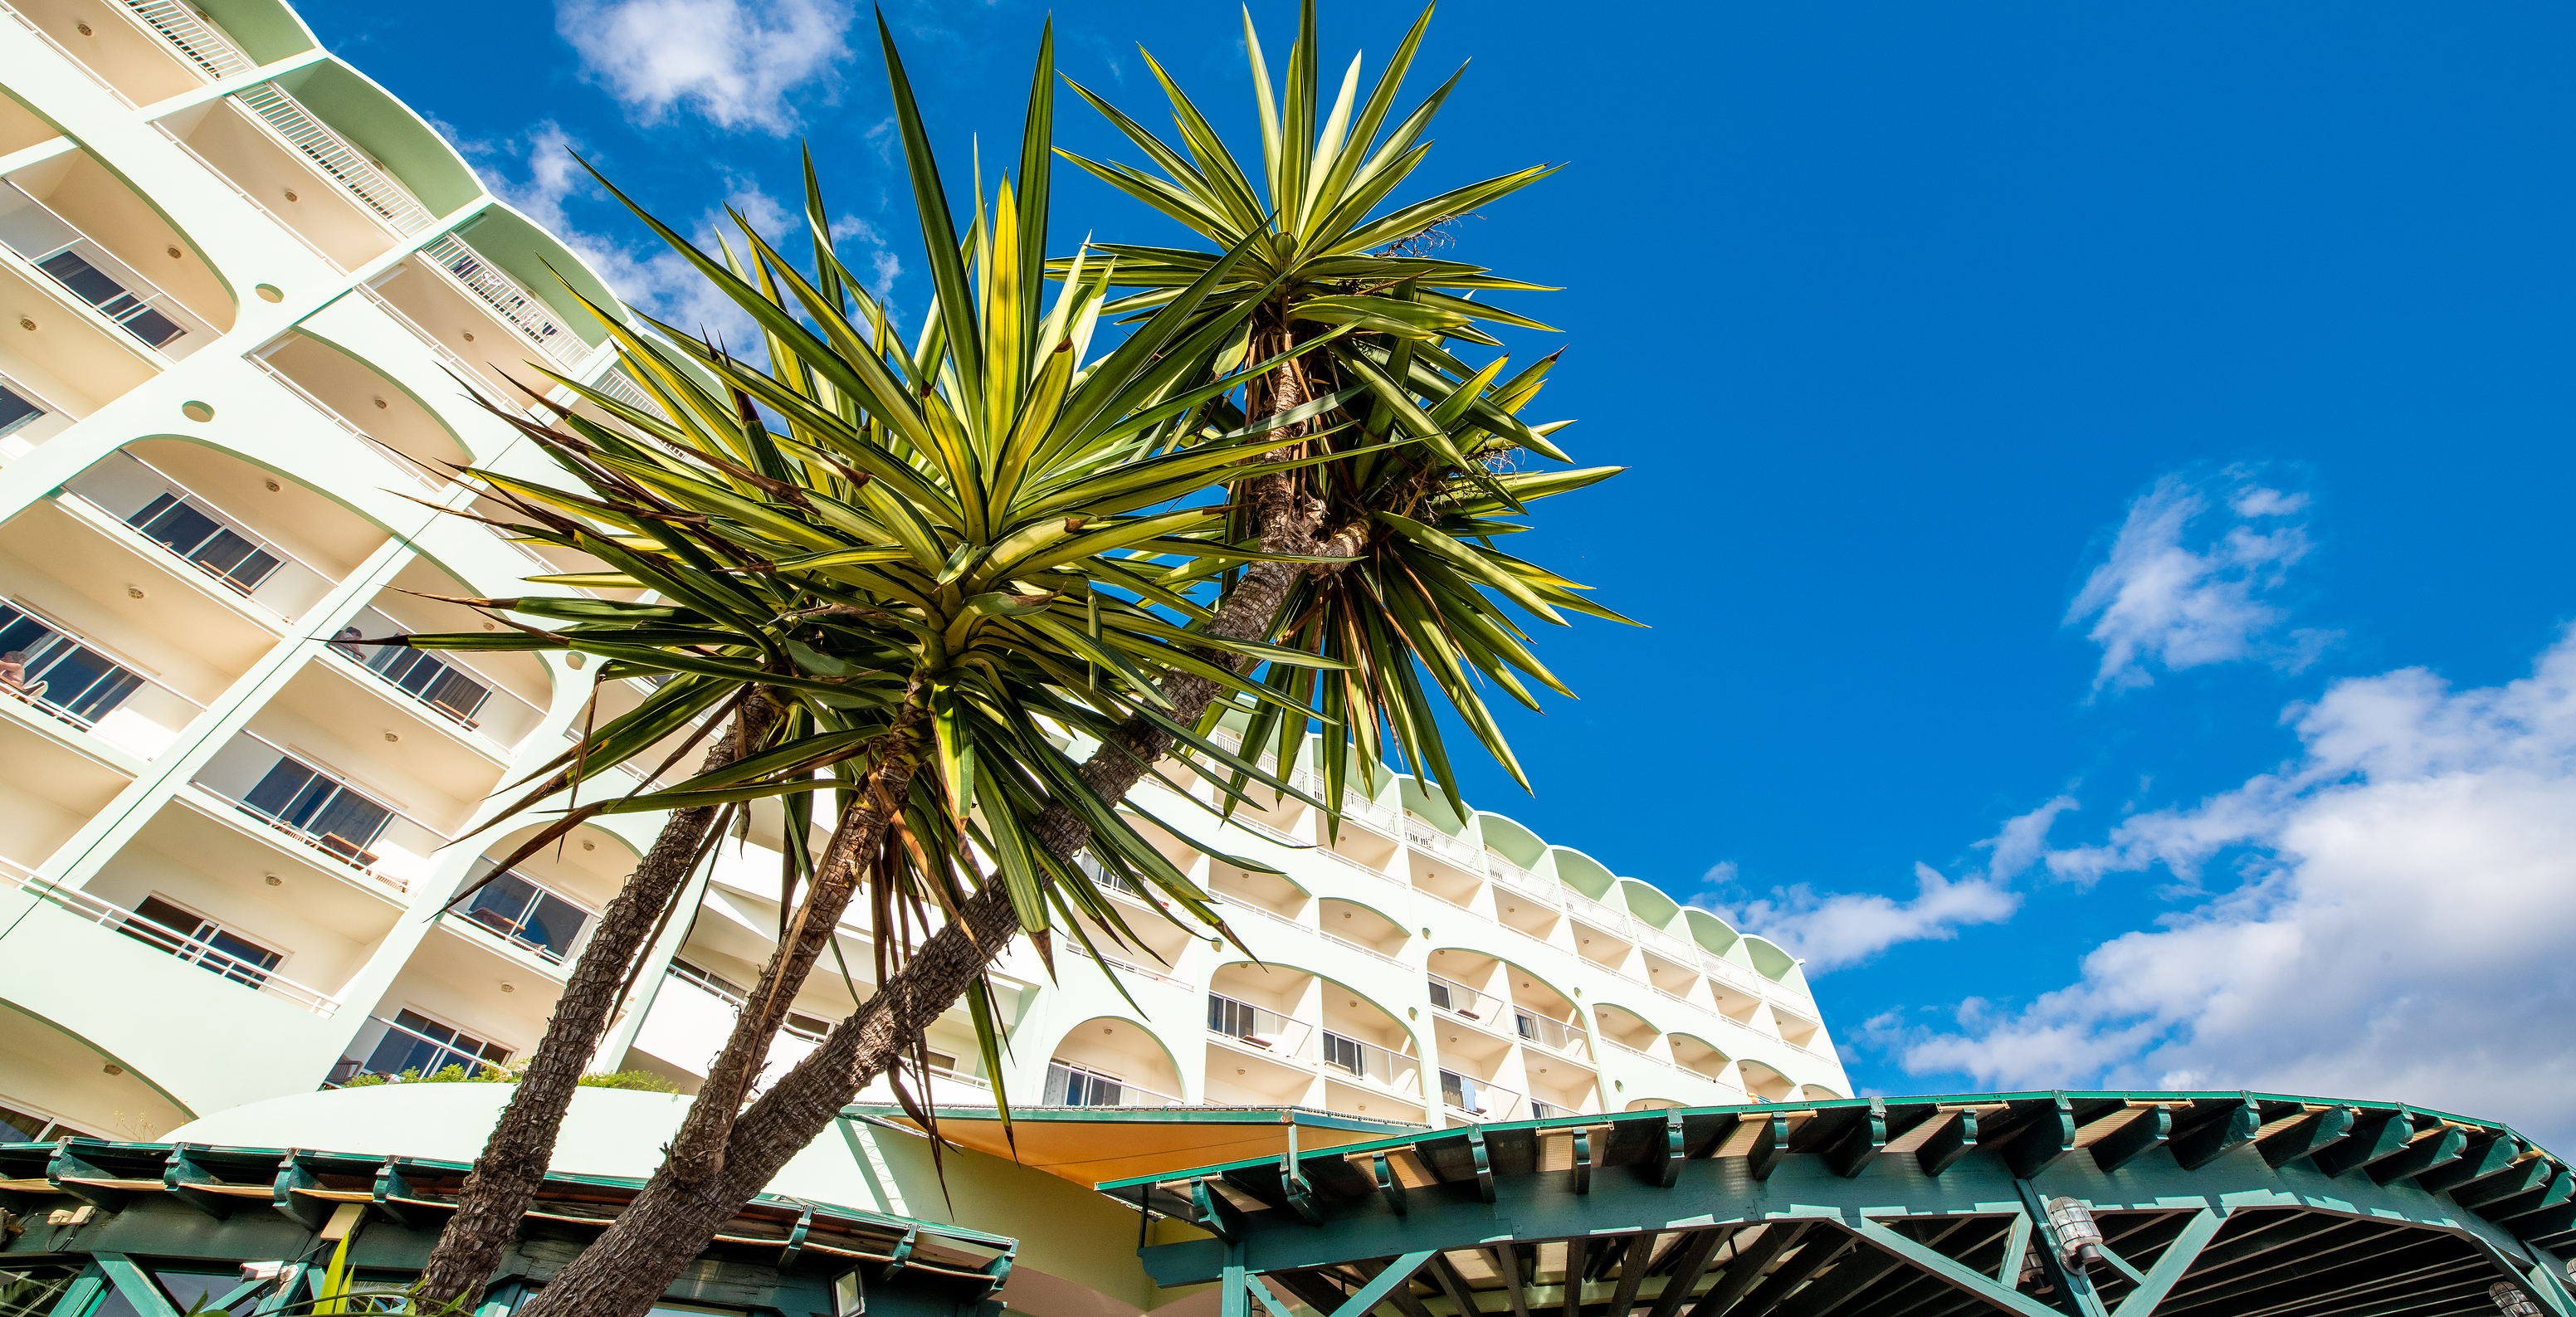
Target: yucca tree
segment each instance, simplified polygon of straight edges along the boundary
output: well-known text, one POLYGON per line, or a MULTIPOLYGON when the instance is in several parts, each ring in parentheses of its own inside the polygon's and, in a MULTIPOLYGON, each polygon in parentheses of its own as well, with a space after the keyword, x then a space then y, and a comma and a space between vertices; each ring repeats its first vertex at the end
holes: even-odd
MULTIPOLYGON (((1316 512, 1289 548, 1277 547, 1270 530, 1283 523, 1266 513, 1247 518, 1236 504, 1259 503, 1280 488, 1273 478, 1312 465, 1341 471, 1332 488, 1355 480, 1387 504, 1372 510, 1355 493, 1330 506, 1364 514, 1347 542, 1366 549, 1378 543, 1378 511, 1413 522, 1431 553, 1455 564, 1431 569, 1434 584, 1424 598, 1428 621, 1445 632, 1518 637, 1496 601, 1515 603, 1553 621, 1551 599, 1579 605, 1576 588, 1538 570, 1456 546, 1458 533, 1490 535, 1515 527, 1485 514, 1607 474, 1515 475, 1490 469, 1498 457, 1515 448, 1554 449, 1512 414, 1535 391, 1536 377, 1499 384, 1499 368, 1444 367, 1443 324, 1337 322, 1316 331, 1266 332, 1261 318, 1281 310, 1263 291, 1276 277, 1246 291, 1235 272, 1271 239, 1255 230, 1178 289, 1156 288, 1149 301, 1122 308, 1139 316, 1126 343, 1095 366, 1078 369, 1079 349, 1064 364, 1077 393, 1123 360, 1129 370, 1154 369, 1153 387, 1099 413, 1120 415, 1138 441, 1117 459, 1130 464, 1166 463, 1178 482, 1225 482, 1233 495, 1207 517, 1134 542, 1143 554, 1066 563, 1042 554, 1048 568, 1015 578, 1008 599, 1029 604, 1034 629, 1050 618, 1069 622, 1075 605, 1062 591, 1082 587, 1079 637, 1116 635, 1123 621, 1133 644, 1123 653, 1097 643, 1083 653, 1083 669, 1064 659, 1032 676, 1015 668, 979 687, 967 705, 995 707, 982 692, 1029 679, 1033 706, 1102 748, 1078 768, 1020 739, 1012 746, 1023 772, 1001 775, 1021 788, 991 812, 977 787, 994 772, 982 748, 952 771, 939 738, 915 742, 941 769, 905 779, 922 804, 880 807, 915 845, 926 832, 948 826, 935 809, 962 797, 976 805, 960 822, 973 846, 925 859, 911 847, 879 843, 869 876, 881 912, 904 893, 940 905, 947 921, 900 965, 880 965, 880 987, 823 1044, 745 1110, 719 1098, 721 1061, 665 1166, 607 1233, 553 1281, 532 1305, 533 1314, 642 1313, 719 1224, 828 1124, 859 1089, 918 1049, 922 1029, 964 997, 979 1017, 987 1010, 975 988, 984 969, 1014 935, 1027 931, 1044 947, 1050 929, 1083 933, 1086 921, 1115 933, 1122 926, 1069 862, 1086 849, 1110 871, 1147 877, 1195 918, 1214 920, 1190 886, 1146 848, 1114 806, 1145 770, 1175 743, 1239 785, 1255 778, 1278 790, 1281 778, 1217 747, 1203 733, 1225 711, 1293 704, 1271 727, 1283 746, 1302 733, 1316 704, 1339 697, 1344 721, 1366 721, 1370 746, 1383 723, 1408 747, 1434 746, 1416 668, 1423 658, 1401 627, 1354 632, 1359 644, 1378 646, 1355 662, 1322 652, 1343 643, 1299 622, 1310 606, 1291 599, 1304 574, 1340 565, 1316 512), (1295 383, 1269 383, 1304 354, 1331 352, 1351 340, 1371 340, 1391 354, 1398 340, 1413 343, 1419 362, 1393 361, 1389 378, 1414 381, 1375 399, 1352 387, 1316 392, 1301 375, 1295 383), (1365 673, 1363 679, 1324 685, 1281 676, 1286 669, 1365 673), (980 884, 972 863, 978 854, 993 857, 995 874, 980 884), (1300 646, 1261 643, 1281 634, 1307 636, 1300 646), (1272 670, 1255 681, 1242 675, 1265 662, 1272 670), (961 773, 970 783, 959 790, 941 790, 961 773), (1496 570, 1513 580, 1486 580, 1496 570)), ((933 323, 914 344, 898 343, 830 253, 822 209, 814 203, 816 277, 807 281, 751 234, 748 274, 695 251, 666 228, 659 231, 764 326, 771 360, 763 371, 710 351, 690 365, 713 378, 712 389, 638 340, 623 345, 668 412, 700 415, 718 437, 727 429, 716 418, 740 418, 734 432, 745 448, 719 461, 737 499, 751 499, 771 515, 799 515, 809 530, 829 522, 815 493, 841 499, 831 478, 868 477, 859 492, 884 490, 893 474, 855 460, 845 430, 863 432, 923 470, 944 460, 935 449, 950 440, 925 417, 922 439, 876 410, 918 407, 948 416, 977 452, 966 416, 1004 416, 993 400, 1057 363, 1051 332, 1032 332, 993 312, 996 289, 1018 286, 1038 269, 1045 193, 1045 91, 1034 91, 1015 193, 1007 182, 991 218, 980 216, 959 236, 889 37, 885 46, 934 285, 933 323), (775 445, 797 461, 770 472, 751 460, 761 442, 775 445), (786 435, 756 438, 761 408, 788 425, 786 435), (996 379, 992 362, 1017 358, 1029 372, 996 379)), ((856 665, 848 673, 827 675, 795 667, 805 680, 876 684, 892 699, 893 655, 871 654, 863 637, 873 625, 901 633, 881 643, 896 651, 922 642, 921 597, 961 564, 943 558, 938 572, 898 596, 866 590, 869 599, 795 609, 800 624, 819 617, 844 634, 835 661, 856 665)), ((855 567, 894 573, 910 548, 897 538, 867 547, 781 553, 773 544, 750 549, 758 563, 730 565, 717 556, 713 570, 742 582, 758 576, 774 588, 821 574, 815 597, 828 597, 855 567)), ((633 807, 738 801, 750 793, 796 790, 790 779, 823 767, 774 758, 762 765, 746 761, 656 798, 638 796, 633 807)), ((1055 268, 1072 297, 1121 277, 1088 252, 1055 268)), ((659 645, 690 653, 687 635, 646 633, 635 650, 612 656, 653 671, 701 672, 694 664, 656 668, 645 655, 659 645)), ((662 522, 704 515, 703 528, 740 550, 743 511, 664 512, 662 522)), ((600 508, 522 489, 519 496, 553 504, 568 515, 613 522, 600 508)), ((1119 519, 1165 506, 1187 489, 1157 486, 1158 502, 1125 503, 1100 515, 1119 519)), ((921 520, 944 537, 970 516, 964 501, 921 520)), ((960 533, 935 545, 973 560, 978 542, 960 533)), ((784 1012, 766 977, 754 999, 770 1017, 784 1012)), ((873 745, 895 741, 901 714, 893 713, 882 729, 870 724, 873 745)), ((610 406, 626 422, 645 428, 655 418, 610 406)), ((1477 654, 1527 653, 1482 639, 1477 654)), ((589 457, 572 444, 553 441, 577 465, 589 457)), ((586 472, 594 500, 609 501, 598 478, 586 472)), ((1091 516, 1068 505, 1049 507, 1049 515, 1091 516)), ((862 783, 877 784, 883 769, 872 761, 862 783)), ((733 674, 750 684, 778 669, 733 674)), ((615 437, 604 432, 580 436, 595 447, 615 437)), ((888 922, 879 921, 880 956, 886 955, 888 922)), ((1006 472, 1012 464, 998 459, 978 468, 1006 472)), ((843 849, 837 836, 818 873, 843 849)), ((1092 524, 1064 524, 1065 534, 1078 536, 1092 524)), ((1420 293, 1410 287, 1388 301, 1407 301, 1420 293)), ((629 572, 627 583, 662 588, 629 572)), ((846 759, 829 766, 847 780, 846 759)), ((990 1019, 978 1018, 979 1031, 990 1037, 990 1019)), ((809 649, 820 633, 798 633, 809 649)), ((830 925, 813 930, 818 946, 830 925)), ((1080 425, 1057 416, 1051 426, 1080 425)), ((804 661, 790 646, 791 667, 804 661)), ((893 535, 894 523, 871 522, 893 535)))
POLYGON ((1181 140, 1173 146, 1078 82, 1069 85, 1143 151, 1156 171, 1058 154, 1210 240, 1212 249, 1095 243, 1080 260, 1109 255, 1113 285, 1141 290, 1108 307, 1110 314, 1168 311, 1190 294, 1197 318, 1230 320, 1249 309, 1250 352, 1290 360, 1245 391, 1248 415, 1301 420, 1275 431, 1284 442, 1270 457, 1296 467, 1237 478, 1236 532, 1280 557, 1248 564, 1234 590, 1275 601, 1282 643, 1344 661, 1332 674, 1273 667, 1268 683, 1286 699, 1255 711, 1247 753, 1266 745, 1283 772, 1307 737, 1308 719, 1280 709, 1310 707, 1327 731, 1322 767, 1327 798, 1370 776, 1392 747, 1463 810, 1423 675, 1515 779, 1528 783, 1474 687, 1475 672, 1537 708, 1515 670, 1568 695, 1485 591, 1554 624, 1567 609, 1625 621, 1586 600, 1574 583, 1491 547, 1529 500, 1596 482, 1616 469, 1515 473, 1524 459, 1568 460, 1547 436, 1557 425, 1529 426, 1516 415, 1538 392, 1555 357, 1508 376, 1502 356, 1475 367, 1449 350, 1448 341, 1496 346, 1478 323, 1545 331, 1546 325, 1470 296, 1546 288, 1477 266, 1425 256, 1444 226, 1553 172, 1537 165, 1414 202, 1388 203, 1430 148, 1424 135, 1459 74, 1397 119, 1398 96, 1433 12, 1426 6, 1362 100, 1362 61, 1354 56, 1327 111, 1321 96, 1315 5, 1306 0, 1282 85, 1276 92, 1248 8, 1243 30, 1261 136, 1259 157, 1240 164, 1189 96, 1146 51, 1181 140))
MULTIPOLYGON (((1125 928, 1080 868, 1027 838, 1050 810, 1081 817, 1106 872, 1156 884, 1193 918, 1222 926, 1193 884, 1092 790, 1050 737, 1104 738, 1133 718, 1185 735, 1198 710, 1171 710, 1157 683, 1177 670, 1257 698, 1233 664, 1319 659, 1188 628, 1211 614, 1162 582, 1241 560, 1221 508, 1180 504, 1271 445, 1260 433, 1218 433, 1203 421, 1211 402, 1277 362, 1242 363, 1240 316, 1197 316, 1194 296, 1147 320, 1096 361, 1089 350, 1105 288, 1097 275, 1076 269, 1049 306, 1043 276, 1050 71, 1043 43, 1026 152, 960 243, 898 64, 897 99, 916 162, 937 292, 929 330, 906 343, 831 253, 827 211, 808 168, 815 273, 809 279, 745 223, 748 264, 713 258, 653 225, 761 323, 771 367, 758 370, 711 349, 685 361, 607 318, 624 360, 659 405, 648 411, 573 385, 613 421, 519 422, 579 483, 563 488, 480 470, 468 473, 517 516, 512 533, 600 559, 608 570, 536 581, 650 595, 651 603, 551 596, 472 601, 527 620, 509 632, 404 637, 418 648, 566 649, 602 657, 599 679, 657 681, 636 710, 586 734, 521 805, 585 784, 688 729, 740 706, 747 735, 677 786, 582 804, 527 843, 530 850, 601 812, 730 810, 775 797, 787 816, 782 939, 672 1149, 663 1178, 686 1191, 725 1165, 727 1137, 789 1008, 860 889, 874 893, 880 981, 901 968, 900 923, 925 926, 983 893, 998 896, 1045 951, 1049 929, 1125 928), (830 841, 810 855, 805 840, 817 818, 830 818, 830 841)), ((421 1286, 431 1304, 469 1298, 497 1262, 565 1107, 523 1084, 421 1286)), ((641 941, 633 938, 575 974, 614 982, 641 941)), ((548 1040, 586 1060, 596 1035, 548 1040)))

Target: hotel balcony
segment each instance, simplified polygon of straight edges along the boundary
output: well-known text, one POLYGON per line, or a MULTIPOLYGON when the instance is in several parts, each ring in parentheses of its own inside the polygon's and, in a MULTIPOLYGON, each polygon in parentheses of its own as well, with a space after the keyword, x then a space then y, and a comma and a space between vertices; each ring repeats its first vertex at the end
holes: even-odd
MULTIPOLYGON (((324 651, 335 670, 354 675, 362 672, 375 692, 397 702, 409 717, 447 736, 458 737, 498 762, 505 760, 543 721, 546 710, 510 687, 528 685, 525 679, 507 681, 486 670, 488 660, 525 656, 417 649, 361 643, 360 638, 382 638, 416 630, 381 610, 393 606, 415 613, 439 606, 433 601, 405 599, 389 591, 377 603, 354 614, 324 651)), ((440 630, 467 628, 449 620, 440 630)), ((481 769, 468 770, 479 781, 481 769)), ((457 782, 450 791, 470 784, 457 782)))
POLYGON ((1060 1059, 1051 1059, 1038 1105, 1053 1107, 1164 1107, 1184 1105, 1179 1097, 1145 1086, 1123 1075, 1112 1074, 1060 1059))
POLYGON ((1318 902, 1319 927, 1324 938, 1330 942, 1399 969, 1410 969, 1401 958, 1411 940, 1408 931, 1375 910, 1353 902, 1327 898, 1318 902))
POLYGON ((1315 1024, 1238 995, 1265 986, 1285 986, 1289 994, 1300 994, 1310 977, 1293 971, 1257 971, 1245 966, 1230 966, 1218 972, 1216 982, 1232 991, 1209 990, 1206 997, 1207 1054, 1206 1101, 1222 1105, 1315 1105, 1313 1091, 1318 1080, 1315 1024))
POLYGON ((464 886, 472 891, 439 916, 448 926, 491 941, 517 960, 559 981, 568 974, 567 965, 577 958, 594 924, 597 911, 516 869, 497 872, 490 856, 479 857, 464 886))
POLYGON ((385 487, 417 494, 434 492, 448 487, 454 467, 471 463, 471 456, 448 427, 409 393, 372 367, 325 342, 291 332, 245 360, 268 374, 277 384, 341 430, 373 447, 401 477, 385 487))
POLYGON ((231 328, 236 303, 219 276, 197 255, 190 240, 122 180, 84 151, 68 150, 9 174, 0 186, 0 241, 16 258, 57 285, 67 305, 87 309, 166 360, 182 360, 231 328))
POLYGON ((23 604, 0 599, 0 697, 0 708, 56 734, 89 736, 142 762, 156 757, 204 710, 204 705, 152 679, 137 667, 23 604))
MULTIPOLYGON (((146 566, 220 602, 267 633, 257 646, 264 651, 386 540, 386 533, 315 491, 210 448, 178 441, 145 441, 111 455, 66 483, 55 505, 91 532, 48 558, 78 553, 86 561, 60 563, 63 578, 137 582, 136 568, 146 566)), ((190 631, 169 638, 194 650, 208 639, 190 631)))
POLYGON ((337 63, 323 62, 165 116, 156 126, 322 258, 342 270, 355 270, 431 229, 438 215, 463 204, 480 190, 472 175, 433 131, 367 80, 337 63))
POLYGON ((104 929, 108 929, 234 984, 290 1003, 314 1015, 328 1018, 341 1004, 326 992, 307 986, 278 972, 282 953, 236 930, 159 897, 147 897, 133 910, 110 903, 92 892, 62 886, 11 865, 0 864, 0 890, 15 890, 104 929))
POLYGON ((335 868, 351 881, 405 894, 428 873, 433 855, 451 839, 298 754, 245 730, 214 755, 192 780, 192 784, 237 812, 245 827, 269 837, 282 849, 307 856, 318 867, 335 868))
POLYGON ((551 304, 487 256, 451 232, 423 248, 395 272, 372 283, 367 292, 462 375, 482 385, 492 397, 522 407, 529 401, 521 385, 543 394, 555 387, 536 370, 537 365, 573 375, 590 359, 592 349, 551 304))
POLYGON ((397 1082, 441 1074, 452 1069, 468 1074, 508 1064, 512 1050, 408 1009, 397 1009, 391 1018, 371 1014, 323 1080, 322 1088, 338 1088, 362 1077, 397 1082))
POLYGON ((8 8, 26 25, 44 36, 130 105, 144 105, 185 93, 209 81, 252 71, 257 61, 207 15, 178 0, 12 0, 8 8))
POLYGON ((163 363, 151 349, 15 254, 0 258, 0 460, 13 459, 155 377, 163 363))
POLYGON ((1527 1119, 1531 1116, 1525 1097, 1518 1092, 1468 1072, 1443 1068, 1438 1072, 1441 1094, 1441 1103, 1450 1119, 1464 1123, 1483 1123, 1527 1119))
POLYGON ((110 758, 89 752, 77 736, 64 736, 48 715, 35 714, 11 700, 16 716, 0 717, 0 860, 35 869, 46 861, 132 782, 131 772, 110 758))

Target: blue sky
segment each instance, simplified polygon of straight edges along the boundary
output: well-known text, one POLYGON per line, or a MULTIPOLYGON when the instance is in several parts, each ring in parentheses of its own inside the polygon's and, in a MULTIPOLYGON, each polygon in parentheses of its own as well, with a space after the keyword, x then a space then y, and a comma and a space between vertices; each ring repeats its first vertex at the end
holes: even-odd
MULTIPOLYGON (((2572 287, 2570 14, 2555 6, 1856 4, 1564 7, 1484 0, 1435 19, 1418 87, 1473 58, 1412 195, 1545 160, 1571 167, 1458 227, 1457 256, 1568 290, 1511 302, 1565 331, 1514 342, 1516 352, 1570 349, 1537 413, 1581 418, 1562 439, 1580 460, 1635 470, 1554 508, 1531 546, 1653 629, 1584 625, 1540 638, 1582 698, 1509 723, 1538 794, 1471 770, 1470 799, 1801 947, 1865 1092, 2071 1085, 2254 1087, 2397 1099, 2514 1120, 2565 1147, 2576 1140, 2567 947, 2576 922, 2576 590, 2569 549, 2572 287)), ((918 313, 922 287, 871 28, 835 0, 584 0, 414 8, 308 3, 323 39, 445 126, 503 192, 572 235, 624 292, 687 324, 712 314, 678 271, 564 166, 570 143, 684 229, 729 200, 766 222, 795 191, 797 142, 813 142, 853 261, 918 313)), ((1158 124, 1140 39, 1244 142, 1252 119, 1232 7, 1139 1, 1059 7, 1059 67, 1158 124)), ((901 3, 888 10, 952 170, 977 133, 997 157, 1013 144, 1041 7, 901 3)), ((1163 241, 1159 220, 1065 168, 1054 234, 1163 241)), ((1327 0, 1325 66, 1390 50, 1409 14, 1327 0)), ((1058 98, 1061 145, 1134 160, 1070 94, 1058 98)), ((1280 63, 1294 7, 1266 0, 1254 10, 1280 63)))

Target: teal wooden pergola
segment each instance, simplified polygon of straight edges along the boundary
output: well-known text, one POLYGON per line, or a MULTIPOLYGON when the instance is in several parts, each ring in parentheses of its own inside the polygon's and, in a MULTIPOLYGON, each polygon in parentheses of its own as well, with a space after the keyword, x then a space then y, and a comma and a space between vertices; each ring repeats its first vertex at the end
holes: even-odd
POLYGON ((1662 1110, 1477 1126, 1098 1185, 1101 1192, 1205 1234, 1140 1248, 1158 1284, 1220 1283, 1228 1317, 1793 1317, 1939 1317, 1997 1312, 2033 1317, 2425 1317, 2576 1314, 2561 1250, 2576 1244, 2576 1172, 2505 1125, 2399 1105, 2241 1092, 2036 1092, 1662 1110))

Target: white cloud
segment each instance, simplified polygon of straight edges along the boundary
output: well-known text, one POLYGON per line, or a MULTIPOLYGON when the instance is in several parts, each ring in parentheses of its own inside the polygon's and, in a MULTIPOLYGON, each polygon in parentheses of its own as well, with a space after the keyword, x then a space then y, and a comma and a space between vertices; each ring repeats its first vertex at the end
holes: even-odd
POLYGON ((783 136, 799 122, 787 96, 799 86, 827 76, 850 52, 844 38, 852 17, 850 7, 832 0, 776 0, 755 6, 739 0, 559 0, 556 28, 582 58, 586 75, 606 86, 643 123, 660 122, 677 106, 685 106, 726 130, 757 129, 783 136))
POLYGON ((2180 669, 2257 657, 2297 670, 2336 636, 2315 630, 2289 631, 2285 642, 2271 640, 2285 613, 2266 598, 2311 547, 2303 524, 2287 520, 2307 507, 2308 497, 2257 485, 2241 467, 2222 473, 2223 493, 2179 476, 2167 476, 2133 504, 2106 558, 2090 575, 2065 616, 2067 626, 2091 622, 2088 637, 2104 648, 2094 690, 2149 685, 2153 668, 2180 669))
MULTIPOLYGON (((577 197, 603 196, 571 154, 582 145, 556 121, 536 123, 523 137, 524 152, 506 155, 493 147, 477 150, 495 193, 550 230, 595 269, 621 299, 693 335, 703 335, 742 351, 760 343, 756 324, 681 256, 645 232, 634 246, 582 228, 568 214, 567 203, 577 197)), ((702 249, 715 254, 721 239, 742 253, 742 235, 727 210, 738 213, 766 238, 791 253, 807 238, 804 216, 748 180, 734 179, 723 197, 696 217, 690 237, 702 249)), ((867 245, 867 265, 877 276, 872 290, 883 299, 902 268, 871 224, 847 215, 832 225, 834 238, 852 237, 867 245)))
POLYGON ((2542 1139, 2576 1143, 2576 1051, 2550 1042, 2576 1006, 2565 950, 2576 937, 2576 630, 2541 654, 2529 679, 2459 692, 2420 668, 2336 683, 2315 705, 2291 710, 2305 748, 2295 760, 2194 806, 2129 819, 2101 845, 2049 855, 2052 870, 2089 876, 2162 867, 2196 883, 2223 859, 2234 883, 2193 910, 2101 945, 2084 958, 2080 980, 2010 1012, 1970 1003, 1954 1028, 1907 1036, 1900 1057, 1913 1073, 1965 1073, 1981 1085, 2242 1088, 2398 1100, 2510 1120, 2542 1139))

